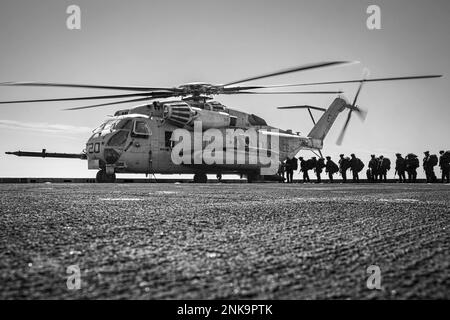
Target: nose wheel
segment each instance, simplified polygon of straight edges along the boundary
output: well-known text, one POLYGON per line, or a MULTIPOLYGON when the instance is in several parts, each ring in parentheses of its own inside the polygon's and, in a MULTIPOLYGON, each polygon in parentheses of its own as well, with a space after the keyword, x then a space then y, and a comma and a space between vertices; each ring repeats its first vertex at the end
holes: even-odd
POLYGON ((102 169, 103 170, 98 171, 96 177, 96 183, 113 183, 116 181, 116 177, 115 173, 111 174, 106 173, 106 171, 102 169))

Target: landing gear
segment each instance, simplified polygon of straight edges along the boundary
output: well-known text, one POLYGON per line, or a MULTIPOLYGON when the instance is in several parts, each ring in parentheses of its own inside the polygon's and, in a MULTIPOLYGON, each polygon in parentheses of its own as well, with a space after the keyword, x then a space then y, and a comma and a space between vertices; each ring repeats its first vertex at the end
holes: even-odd
POLYGON ((207 175, 203 173, 198 173, 194 175, 194 183, 207 183, 207 175))
POLYGON ((101 169, 101 170, 97 172, 96 179, 96 183, 113 183, 116 181, 116 177, 115 173, 111 174, 107 174, 105 170, 101 169))
POLYGON ((253 183, 259 180, 261 180, 261 176, 259 174, 255 173, 251 173, 247 174, 247 182, 249 183, 253 183))

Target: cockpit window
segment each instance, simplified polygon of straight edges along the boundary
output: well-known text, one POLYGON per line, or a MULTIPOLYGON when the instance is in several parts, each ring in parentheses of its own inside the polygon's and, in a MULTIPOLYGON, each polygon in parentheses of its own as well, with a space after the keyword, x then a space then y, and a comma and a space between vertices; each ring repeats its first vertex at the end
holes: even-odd
POLYGON ((106 121, 101 125, 93 131, 93 136, 102 136, 118 130, 126 130, 130 131, 132 128, 132 120, 130 119, 111 119, 113 120, 108 120, 106 121))
POLYGON ((112 146, 117 147, 122 146, 126 143, 129 133, 129 131, 124 130, 120 130, 114 134, 110 139, 107 144, 108 146, 112 146))
POLYGON ((121 119, 115 126, 115 130, 131 130, 132 125, 132 121, 129 119, 121 119))

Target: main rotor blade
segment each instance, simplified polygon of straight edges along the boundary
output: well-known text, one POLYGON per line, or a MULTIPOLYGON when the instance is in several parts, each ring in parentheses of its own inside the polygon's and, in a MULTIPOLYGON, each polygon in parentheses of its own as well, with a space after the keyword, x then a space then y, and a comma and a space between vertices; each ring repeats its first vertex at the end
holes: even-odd
POLYGON ((352 112, 354 110, 350 110, 347 117, 346 121, 342 130, 338 138, 336 143, 337 145, 341 145, 343 141, 343 139, 345 135, 346 130, 350 121, 352 112))
POLYGON ((324 108, 318 107, 305 105, 302 105, 298 106, 291 106, 277 107, 277 109, 311 109, 325 112, 327 110, 324 108))
POLYGON ((344 92, 342 91, 304 91, 284 92, 262 92, 244 91, 240 91, 236 92, 227 92, 223 94, 341 94, 344 92))
POLYGON ((148 100, 150 100, 159 98, 161 97, 156 97, 152 98, 144 98, 132 99, 120 101, 106 103, 91 105, 86 106, 76 107, 71 108, 63 109, 64 111, 71 110, 79 110, 84 109, 93 108, 111 105, 126 103, 143 101, 148 100))
POLYGON ((363 80, 366 82, 373 82, 392 81, 413 80, 420 79, 424 79, 439 78, 443 75, 420 75, 418 76, 413 76, 391 77, 385 78, 361 79, 348 80, 338 81, 318 82, 310 83, 288 84, 277 85, 257 86, 248 87, 251 89, 280 88, 287 87, 318 85, 337 84, 354 83, 358 83, 363 80))
POLYGON ((290 73, 303 71, 321 68, 333 66, 338 65, 354 63, 355 62, 341 61, 332 61, 330 62, 326 62, 314 63, 292 68, 285 69, 270 73, 252 77, 246 78, 239 80, 233 81, 223 85, 224 86, 228 86, 240 83, 271 77, 290 73))
POLYGON ((44 99, 28 100, 5 101, 0 101, 0 104, 6 104, 23 103, 46 102, 57 102, 66 101, 87 100, 108 99, 112 99, 132 97, 141 96, 139 97, 145 96, 149 97, 154 96, 158 96, 158 94, 166 94, 171 96, 175 94, 165 92, 147 92, 143 93, 137 93, 117 95, 92 96, 65 98, 44 99))
POLYGON ((98 85, 76 84, 58 83, 36 82, 5 82, 0 84, 0 86, 19 86, 42 87, 59 87, 76 88, 99 89, 114 90, 137 91, 168 91, 172 92, 179 90, 175 88, 144 87, 132 86, 125 86, 103 85, 98 85))

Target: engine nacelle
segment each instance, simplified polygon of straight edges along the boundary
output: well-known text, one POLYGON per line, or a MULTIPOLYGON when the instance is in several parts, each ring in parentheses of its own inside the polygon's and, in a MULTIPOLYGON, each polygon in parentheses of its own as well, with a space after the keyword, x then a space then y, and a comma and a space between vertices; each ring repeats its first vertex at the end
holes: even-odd
POLYGON ((193 120, 197 113, 190 107, 190 105, 184 102, 180 101, 181 102, 164 103, 163 116, 164 119, 180 127, 184 127, 194 121, 193 120))
POLYGON ((193 127, 194 125, 194 121, 201 121, 203 129, 214 128, 222 128, 230 126, 231 121, 231 117, 228 113, 215 111, 202 109, 196 107, 192 107, 188 104, 184 102, 176 102, 172 103, 164 103, 164 119, 165 119, 180 127, 188 126, 193 127))

